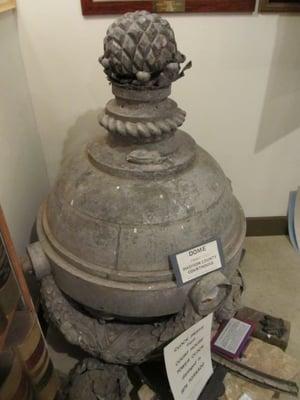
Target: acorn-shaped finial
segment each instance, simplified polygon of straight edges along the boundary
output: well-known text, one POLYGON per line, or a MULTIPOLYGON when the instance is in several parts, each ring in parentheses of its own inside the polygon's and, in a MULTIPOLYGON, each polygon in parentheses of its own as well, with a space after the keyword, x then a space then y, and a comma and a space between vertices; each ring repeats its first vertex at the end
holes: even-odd
POLYGON ((108 30, 104 42, 104 54, 100 59, 100 63, 103 65, 105 72, 110 80, 117 83, 138 86, 156 86, 160 87, 167 86, 173 81, 183 75, 180 72, 180 63, 184 62, 185 58, 177 49, 174 33, 168 21, 156 14, 152 14, 146 11, 139 11, 131 13, 126 13, 112 24, 108 30))

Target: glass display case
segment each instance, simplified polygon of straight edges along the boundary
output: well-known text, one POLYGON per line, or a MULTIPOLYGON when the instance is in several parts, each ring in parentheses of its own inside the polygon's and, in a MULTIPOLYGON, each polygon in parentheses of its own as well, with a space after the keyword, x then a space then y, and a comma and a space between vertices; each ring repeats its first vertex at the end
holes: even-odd
POLYGON ((39 323, 20 263, 15 251, 3 213, 0 207, 0 396, 1 400, 27 400, 31 399, 42 400, 54 400, 58 396, 59 381, 54 370, 53 365, 49 357, 47 346, 39 323))

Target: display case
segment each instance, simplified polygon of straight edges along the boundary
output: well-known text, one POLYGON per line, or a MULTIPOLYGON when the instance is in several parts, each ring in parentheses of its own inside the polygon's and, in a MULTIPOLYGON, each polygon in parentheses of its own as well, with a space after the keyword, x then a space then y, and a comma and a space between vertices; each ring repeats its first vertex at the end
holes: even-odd
POLYGON ((22 269, 21 264, 16 254, 10 234, 1 207, 0 210, 0 396, 1 400, 27 400, 31 399, 44 400, 53 400, 58 397, 59 381, 49 356, 47 347, 33 304, 22 269))

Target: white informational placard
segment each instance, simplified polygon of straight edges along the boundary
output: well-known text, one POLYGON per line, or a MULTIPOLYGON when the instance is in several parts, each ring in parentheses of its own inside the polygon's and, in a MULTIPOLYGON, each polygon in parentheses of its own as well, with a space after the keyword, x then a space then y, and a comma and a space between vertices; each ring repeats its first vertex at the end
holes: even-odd
POLYGON ((211 331, 213 314, 210 314, 187 330, 179 336, 164 348, 164 357, 169 383, 175 400, 197 400, 202 391, 213 372, 211 357, 211 349, 210 345, 211 339, 211 331))
POLYGON ((174 255, 170 256, 170 260, 175 273, 176 278, 179 285, 186 283, 201 276, 221 268, 223 265, 223 255, 221 245, 219 240, 213 240, 208 242, 174 255))
POLYGON ((252 328, 252 325, 246 322, 239 320, 235 318, 231 318, 226 325, 214 343, 214 346, 224 351, 229 354, 236 355, 241 346, 247 337, 252 328))

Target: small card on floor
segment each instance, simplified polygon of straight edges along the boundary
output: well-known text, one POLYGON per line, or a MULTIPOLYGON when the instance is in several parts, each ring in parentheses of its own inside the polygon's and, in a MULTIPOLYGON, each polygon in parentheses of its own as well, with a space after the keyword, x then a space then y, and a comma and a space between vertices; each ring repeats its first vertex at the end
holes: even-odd
POLYGON ((251 321, 243 321, 236 318, 231 318, 228 322, 223 325, 214 338, 212 342, 212 350, 217 353, 220 353, 226 356, 231 358, 235 358, 239 357, 246 346, 251 335, 255 327, 251 321))

